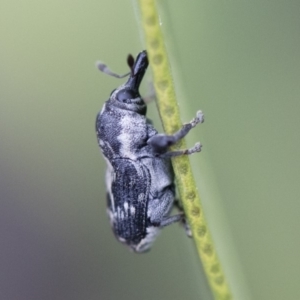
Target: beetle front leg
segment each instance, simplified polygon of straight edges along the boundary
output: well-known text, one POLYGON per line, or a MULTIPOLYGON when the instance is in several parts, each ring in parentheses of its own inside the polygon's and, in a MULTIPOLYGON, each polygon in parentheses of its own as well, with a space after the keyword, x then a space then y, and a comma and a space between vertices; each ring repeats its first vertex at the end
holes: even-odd
POLYGON ((183 125, 182 128, 172 135, 158 134, 151 137, 147 142, 147 144, 152 146, 155 152, 157 152, 159 157, 163 158, 175 156, 186 155, 201 151, 201 144, 196 142, 195 146, 189 149, 175 151, 163 153, 168 150, 168 147, 173 145, 177 143, 181 139, 187 135, 189 131, 199 123, 204 123, 204 116, 202 111, 198 111, 196 117, 189 122, 183 125))
POLYGON ((181 139, 187 135, 189 131, 193 128, 199 123, 203 123, 204 121, 204 115, 201 110, 199 110, 196 115, 196 117, 189 122, 183 125, 181 129, 174 134, 173 135, 175 139, 176 140, 174 144, 181 139))
POLYGON ((171 151, 161 154, 158 155, 158 157, 163 158, 168 158, 178 156, 185 155, 189 155, 198 152, 202 151, 201 150, 202 145, 200 143, 196 143, 194 147, 187 149, 175 151, 171 151))

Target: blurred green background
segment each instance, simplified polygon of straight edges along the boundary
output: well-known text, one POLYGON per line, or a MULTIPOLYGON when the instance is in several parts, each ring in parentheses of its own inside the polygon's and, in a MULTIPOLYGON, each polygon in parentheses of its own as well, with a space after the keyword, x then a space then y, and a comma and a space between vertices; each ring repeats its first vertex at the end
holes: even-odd
MULTIPOLYGON (((164 230, 150 253, 143 255, 132 254, 114 239, 107 219, 104 180, 105 165, 98 148, 94 131, 95 116, 110 93, 122 81, 100 74, 93 65, 98 58, 108 63, 114 71, 127 72, 125 60, 128 53, 135 54, 143 49, 142 36, 136 17, 134 4, 128 0, 74 1, 0 0, 0 258, 0 300, 115 299, 212 299, 192 242, 180 227, 175 225, 164 230)), ((219 255, 236 299, 300 299, 299 276, 300 258, 299 184, 300 72, 300 2, 295 0, 252 1, 222 0, 180 1, 160 0, 161 20, 171 61, 183 121, 190 120, 199 108, 205 112, 206 122, 192 131, 187 139, 189 146, 201 139, 204 152, 191 158, 203 204, 219 255)), ((149 115, 160 129, 155 103, 150 103, 149 115)), ((143 95, 147 93, 147 83, 142 88, 143 95)))

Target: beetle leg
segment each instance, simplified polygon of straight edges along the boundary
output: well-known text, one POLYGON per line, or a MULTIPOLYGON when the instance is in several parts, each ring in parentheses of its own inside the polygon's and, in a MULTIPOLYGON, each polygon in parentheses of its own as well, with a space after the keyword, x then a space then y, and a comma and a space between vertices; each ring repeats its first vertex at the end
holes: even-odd
POLYGON ((176 157, 174 156, 189 155, 198 152, 202 151, 201 150, 202 145, 200 143, 196 143, 194 146, 194 147, 187 149, 174 151, 170 151, 162 154, 159 154, 158 157, 163 158, 176 157))
POLYGON ((173 135, 175 139, 175 143, 187 135, 189 131, 193 128, 199 123, 203 123, 204 121, 204 115, 201 110, 199 110, 196 115, 196 117, 189 122, 183 125, 181 129, 174 134, 173 135))
POLYGON ((181 222, 185 230, 188 237, 192 237, 192 232, 189 224, 186 218, 186 216, 184 212, 183 208, 178 198, 177 197, 174 201, 174 207, 176 207, 179 211, 180 212, 184 215, 183 216, 181 220, 181 222))
POLYGON ((188 155, 200 151, 202 146, 198 142, 194 147, 190 149, 182 150, 161 154, 167 150, 169 146, 171 146, 175 144, 181 139, 187 135, 189 131, 199 123, 204 123, 204 116, 202 111, 198 111, 196 117, 189 122, 183 125, 182 128, 172 135, 158 134, 153 136, 148 139, 147 144, 152 146, 154 148, 155 152, 159 153, 158 157, 166 157, 184 155, 188 155))
POLYGON ((161 228, 165 227, 174 223, 180 222, 183 226, 188 237, 192 237, 192 233, 189 225, 186 220, 184 212, 179 213, 179 214, 166 217, 160 222, 159 227, 160 228, 161 228))
POLYGON ((161 228, 169 225, 174 223, 182 221, 182 220, 184 216, 184 214, 182 213, 179 214, 170 216, 164 218, 160 223, 159 227, 161 228))

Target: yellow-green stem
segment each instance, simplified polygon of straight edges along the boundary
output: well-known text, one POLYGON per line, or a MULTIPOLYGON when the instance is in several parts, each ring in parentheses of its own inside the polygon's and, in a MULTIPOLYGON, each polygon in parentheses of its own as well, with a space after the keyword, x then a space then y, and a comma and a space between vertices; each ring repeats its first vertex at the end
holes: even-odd
MULTIPOLYGON (((215 299, 227 300, 232 299, 232 297, 218 258, 203 212, 200 200, 192 173, 188 156, 182 156, 171 159, 175 172, 177 185, 182 203, 190 225, 195 243, 200 257, 202 261, 206 275, 215 299)), ((171 134, 178 130, 181 126, 180 114, 175 95, 174 87, 169 65, 168 57, 163 38, 163 34, 159 22, 158 14, 155 0, 138 0, 142 22, 150 64, 152 68, 157 99, 157 103, 164 129, 167 134, 171 134)), ((186 148, 185 142, 183 140, 175 147, 186 148)))

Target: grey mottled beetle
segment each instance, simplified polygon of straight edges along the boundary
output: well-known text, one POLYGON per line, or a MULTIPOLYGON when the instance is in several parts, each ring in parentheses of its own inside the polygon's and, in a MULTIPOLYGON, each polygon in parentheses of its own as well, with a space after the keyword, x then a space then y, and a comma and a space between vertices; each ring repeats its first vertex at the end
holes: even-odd
MULTIPOLYGON (((184 217, 183 213, 170 216, 170 212, 175 203, 175 188, 173 171, 170 160, 171 156, 186 155, 201 151, 201 146, 198 142, 193 148, 179 151, 168 151, 168 147, 174 144, 186 135, 196 124, 204 122, 203 115, 200 110, 194 119, 185 125, 173 135, 159 134, 146 117, 146 105, 139 93, 139 87, 148 66, 147 51, 142 51, 137 57, 135 63, 132 56, 128 56, 128 63, 131 70, 128 81, 112 92, 108 101, 106 101, 96 120, 96 131, 99 145, 107 163, 106 179, 108 212, 113 230, 118 240, 128 245, 136 252, 144 252, 150 249, 151 245, 162 228, 175 222, 182 221, 184 217)), ((119 78, 125 77, 114 74, 104 64, 98 64, 99 69, 106 73, 119 78)))

